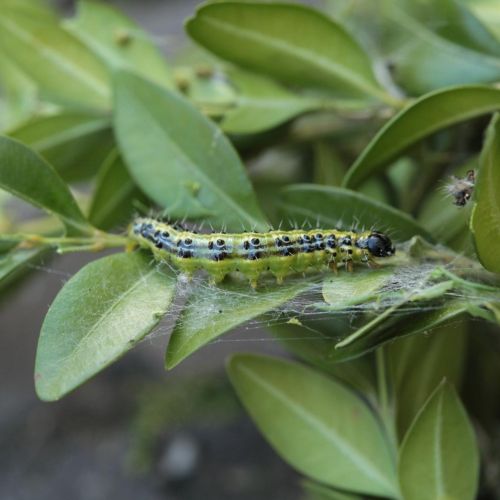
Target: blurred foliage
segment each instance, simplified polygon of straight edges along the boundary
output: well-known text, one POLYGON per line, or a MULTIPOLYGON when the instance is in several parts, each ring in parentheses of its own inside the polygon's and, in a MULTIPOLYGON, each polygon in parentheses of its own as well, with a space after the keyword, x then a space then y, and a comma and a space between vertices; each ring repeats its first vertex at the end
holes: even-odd
POLYGON ((137 395, 136 410, 131 422, 130 432, 132 437, 129 460, 135 470, 144 471, 151 467, 158 452, 165 433, 184 427, 189 423, 197 427, 205 427, 220 426, 241 416, 241 408, 228 382, 217 377, 210 376, 188 378, 177 386, 165 387, 164 383, 158 384, 145 383, 133 388, 137 395))

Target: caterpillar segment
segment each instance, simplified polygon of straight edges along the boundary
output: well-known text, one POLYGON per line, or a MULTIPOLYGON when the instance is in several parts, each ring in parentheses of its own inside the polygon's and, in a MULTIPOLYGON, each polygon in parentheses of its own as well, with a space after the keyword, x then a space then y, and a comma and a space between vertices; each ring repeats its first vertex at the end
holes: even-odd
POLYGON ((139 218, 129 227, 129 237, 140 246, 151 250, 156 260, 167 261, 190 277, 196 270, 205 270, 213 283, 220 283, 228 273, 239 272, 247 278, 253 288, 257 287, 259 277, 264 273, 271 272, 280 284, 288 275, 313 270, 329 269, 336 272, 339 264, 343 265, 347 271, 352 271, 354 263, 363 263, 376 265, 374 258, 393 256, 396 249, 387 235, 376 231, 355 232, 330 229, 298 230, 285 231, 281 230, 274 230, 264 233, 250 232, 234 234, 217 233, 203 234, 188 231, 183 228, 149 218, 139 218))

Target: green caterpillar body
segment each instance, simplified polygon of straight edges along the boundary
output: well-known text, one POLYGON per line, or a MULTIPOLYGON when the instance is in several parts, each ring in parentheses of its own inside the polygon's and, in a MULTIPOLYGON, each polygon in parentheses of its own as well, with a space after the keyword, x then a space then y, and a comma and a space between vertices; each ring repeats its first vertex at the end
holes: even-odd
POLYGON ((356 232, 332 229, 296 230, 273 230, 265 233, 249 232, 234 234, 217 233, 203 234, 188 231, 181 227, 161 222, 151 218, 139 218, 129 227, 129 237, 142 247, 150 249, 157 260, 171 262, 176 268, 189 275, 200 269, 207 271, 214 283, 221 282, 228 273, 238 271, 248 278, 252 287, 256 287, 259 276, 265 272, 271 272, 280 284, 287 275, 314 269, 318 270, 328 268, 336 271, 338 263, 344 263, 347 270, 352 270, 353 263, 361 262, 366 263, 374 262, 373 257, 386 257, 394 255, 395 249, 390 240, 385 234, 375 231, 356 232))

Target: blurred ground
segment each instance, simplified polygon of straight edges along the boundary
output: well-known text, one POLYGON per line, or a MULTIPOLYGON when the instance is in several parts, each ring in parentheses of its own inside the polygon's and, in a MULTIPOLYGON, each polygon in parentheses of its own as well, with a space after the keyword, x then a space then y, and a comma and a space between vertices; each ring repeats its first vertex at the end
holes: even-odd
MULTIPOLYGON (((245 350, 273 352, 281 350, 275 342, 213 344, 197 353, 170 374, 163 371, 163 359, 167 336, 162 335, 146 341, 113 366, 60 402, 48 404, 38 402, 33 389, 33 370, 37 337, 47 308, 64 282, 82 266, 86 257, 72 255, 42 263, 0 298, 0 500, 97 500, 114 498, 150 500, 169 499, 288 499, 299 498, 297 477, 275 454, 263 440, 238 404, 225 378, 223 360, 230 351, 245 350)), ((169 54, 183 44, 183 20, 193 12, 196 1, 130 1, 114 2, 119 5, 162 41, 162 48, 169 54)), ((59 2, 68 13, 73 9, 72 2, 59 2)))
POLYGON ((163 358, 167 337, 163 335, 145 341, 120 361, 75 392, 57 403, 41 403, 35 397, 32 378, 37 337, 46 309, 65 280, 80 268, 83 262, 80 256, 68 256, 44 263, 14 286, 0 301, 0 499, 7 500, 53 499, 96 500, 113 498, 130 499, 257 499, 262 498, 289 499, 298 498, 296 475, 280 460, 262 439, 237 402, 223 372, 223 360, 230 351, 243 350, 279 351, 276 343, 218 343, 207 347, 169 373, 163 372, 163 358))

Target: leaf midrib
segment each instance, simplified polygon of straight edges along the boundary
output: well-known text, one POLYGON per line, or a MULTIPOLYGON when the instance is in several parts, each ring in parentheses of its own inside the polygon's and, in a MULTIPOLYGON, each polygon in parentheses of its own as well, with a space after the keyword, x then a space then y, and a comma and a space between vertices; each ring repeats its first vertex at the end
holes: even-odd
POLYGON ((105 119, 99 119, 95 120, 89 120, 70 127, 62 131, 51 134, 45 138, 40 139, 30 143, 31 147, 39 151, 49 149, 53 147, 58 146, 65 142, 67 142, 98 131, 105 130, 109 125, 109 120, 105 119))
MULTIPOLYGON (((199 302, 197 298, 193 299, 184 310, 178 322, 179 328, 175 327, 172 333, 172 338, 179 338, 175 353, 175 364, 169 367, 173 367, 192 353, 200 344, 199 336, 204 338, 200 345, 204 345, 222 335, 237 326, 245 323, 293 299, 299 293, 304 291, 304 287, 300 286, 291 290, 287 290, 284 295, 261 296, 259 302, 255 304, 250 303, 244 311, 240 311, 238 316, 224 314, 221 318, 218 314, 209 325, 197 329, 192 327, 192 324, 199 325, 199 320, 193 311, 193 305, 196 312, 199 302), (185 326, 186 322, 188 325, 187 329, 185 326), (241 320, 242 315, 245 319, 241 320)), ((256 298, 252 295, 244 294, 241 298, 242 302, 247 296, 251 302, 256 298)))
POLYGON ((413 32, 416 37, 423 40, 431 43, 447 52, 454 54, 463 58, 464 56, 473 60, 480 60, 497 67, 500 71, 500 59, 490 54, 464 46, 458 44, 443 37, 428 29, 422 24, 414 20, 403 11, 396 7, 389 9, 389 15, 396 23, 413 32))
POLYGON ((101 81, 91 77, 91 73, 82 72, 78 65, 72 65, 70 60, 61 58, 59 54, 47 45, 43 45, 43 42, 21 28, 16 22, 5 17, 0 18, 0 23, 15 36, 17 36, 26 43, 33 46, 38 44, 38 51, 46 59, 58 66, 64 69, 66 73, 70 75, 77 81, 84 81, 88 86, 102 97, 106 98, 110 97, 106 87, 101 81))
POLYGON ((250 369, 244 366, 238 368, 243 372, 252 380, 276 399, 282 402, 286 406, 302 420, 313 427, 331 443, 343 452, 352 463, 356 465, 358 469, 364 471, 366 475, 370 477, 385 488, 385 491, 394 492, 394 485, 384 476, 380 472, 371 461, 367 460, 357 452, 357 450, 339 436, 333 429, 329 428, 316 418, 314 414, 308 413, 300 406, 277 388, 272 386, 264 379, 250 369))
MULTIPOLYGON (((198 168, 194 162, 166 132, 162 126, 161 122, 157 118, 154 113, 150 111, 149 107, 144 106, 142 102, 140 102, 142 110, 146 112, 155 124, 158 129, 161 130, 162 134, 166 135, 169 143, 176 152, 178 157, 182 160, 183 164, 187 167, 194 176, 199 178, 215 192, 222 200, 226 201, 227 205, 234 208, 244 219, 258 227, 262 227, 263 221, 254 218, 242 208, 223 190, 218 187, 202 170, 198 168)), ((132 95, 131 100, 133 100, 135 96, 132 95)), ((222 135, 221 130, 219 135, 222 135)), ((131 95, 129 91, 126 92, 131 95)), ((215 131, 214 135, 218 133, 215 131)))
POLYGON ((115 301, 102 313, 95 323, 91 326, 87 332, 78 342, 75 348, 66 356, 61 360, 59 362, 61 366, 59 370, 57 371, 59 380, 66 380, 64 374, 67 370, 68 364, 72 362, 76 354, 82 350, 89 340, 94 334, 102 323, 109 318, 114 309, 119 305, 142 284, 153 274, 156 272, 156 269, 151 269, 147 274, 139 276, 139 278, 135 281, 131 287, 127 288, 124 292, 117 296, 115 301))
POLYGON ((380 97, 381 90, 372 85, 347 67, 339 64, 330 59, 320 56, 316 53, 293 44, 293 51, 289 50, 289 45, 281 40, 267 36, 264 34, 242 28, 236 28, 230 24, 215 19, 211 17, 205 17, 201 19, 216 30, 226 31, 227 34, 243 38, 247 37, 248 41, 271 47, 287 53, 289 57, 299 60, 307 66, 311 65, 311 61, 315 62, 317 66, 336 77, 364 92, 376 97, 380 97))

